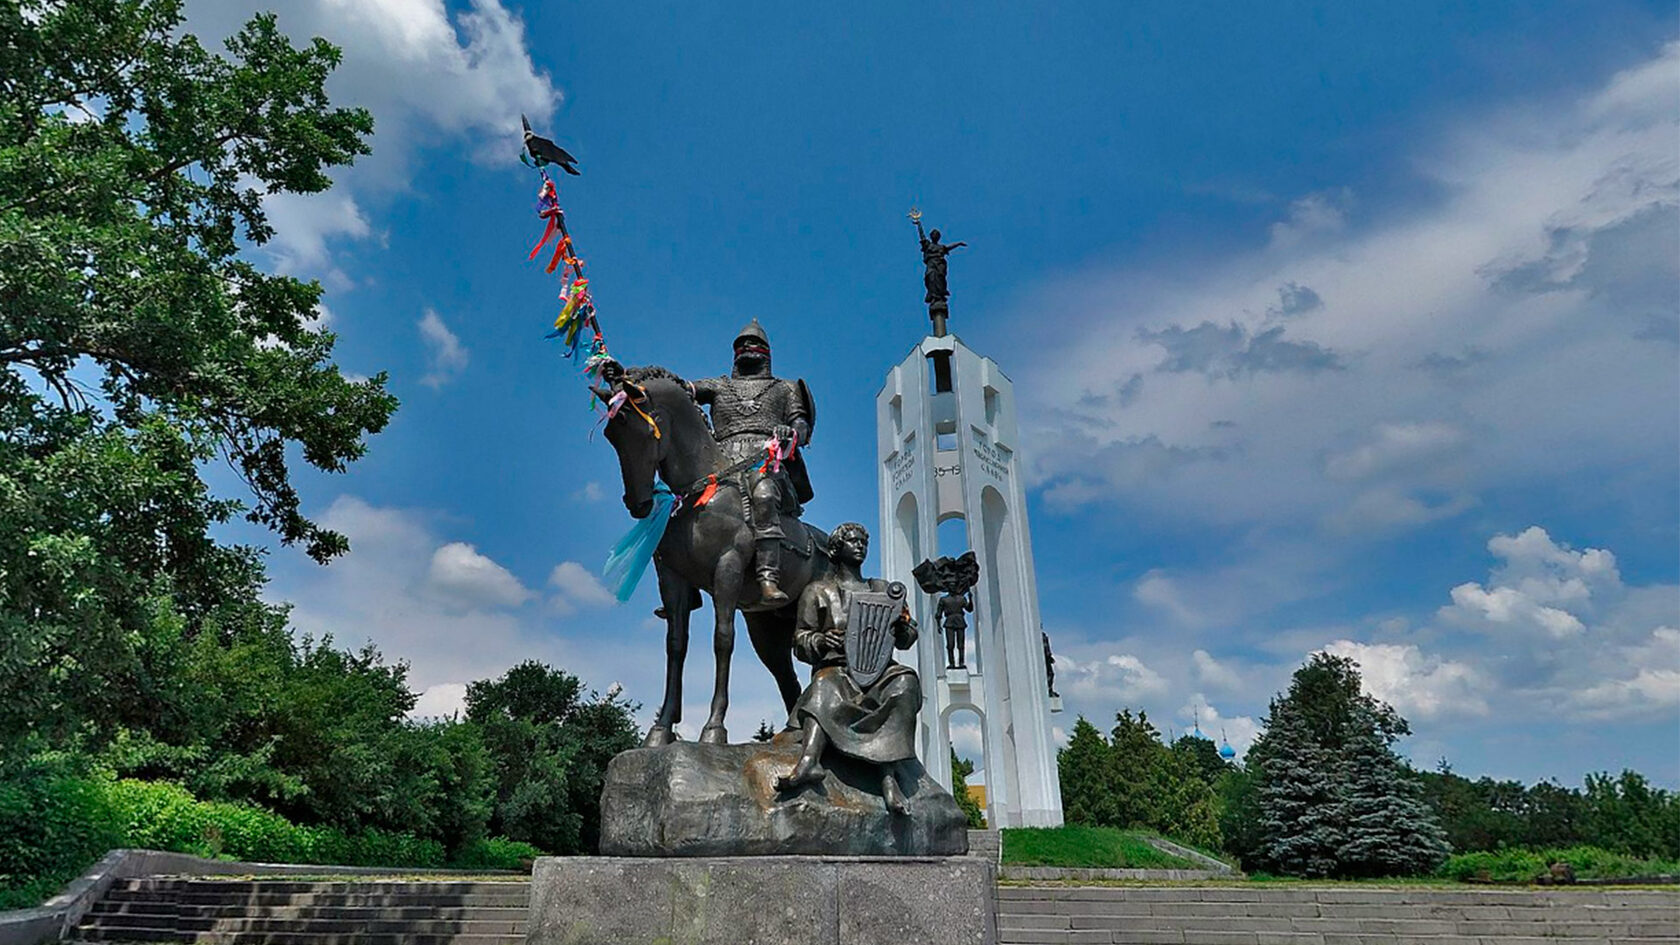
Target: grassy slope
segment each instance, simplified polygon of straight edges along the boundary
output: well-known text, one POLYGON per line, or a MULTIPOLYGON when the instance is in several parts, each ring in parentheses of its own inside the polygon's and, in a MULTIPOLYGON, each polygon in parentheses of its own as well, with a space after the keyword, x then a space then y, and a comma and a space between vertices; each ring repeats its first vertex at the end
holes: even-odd
POLYGON ((1168 854, 1148 844, 1141 833, 1100 827, 1064 826, 1057 828, 1017 828, 1002 830, 1002 860, 1005 864, 1081 868, 1183 869, 1200 869, 1200 865, 1168 854))

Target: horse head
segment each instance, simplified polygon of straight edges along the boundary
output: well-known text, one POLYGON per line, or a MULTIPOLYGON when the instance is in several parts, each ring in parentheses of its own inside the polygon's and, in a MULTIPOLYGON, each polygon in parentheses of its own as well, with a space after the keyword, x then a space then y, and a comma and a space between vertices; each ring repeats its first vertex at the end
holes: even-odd
POLYGON ((591 388, 609 407, 611 414, 604 428, 605 437, 617 452, 624 485, 623 502, 633 518, 645 518, 653 509, 656 478, 679 491, 712 469, 704 467, 717 450, 689 385, 664 368, 652 366, 612 372, 607 385, 591 388))

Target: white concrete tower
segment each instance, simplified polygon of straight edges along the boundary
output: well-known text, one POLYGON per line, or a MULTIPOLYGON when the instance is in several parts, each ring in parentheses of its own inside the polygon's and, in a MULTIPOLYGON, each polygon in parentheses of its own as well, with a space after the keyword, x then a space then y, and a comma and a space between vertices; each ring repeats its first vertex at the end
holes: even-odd
POLYGON ((981 728, 988 823, 991 827, 1059 826, 1063 819, 1032 552, 1020 467, 1013 385, 995 364, 948 335, 926 337, 890 372, 877 398, 881 538, 877 539, 883 575, 911 586, 912 609, 921 628, 916 658, 924 695, 918 742, 919 755, 931 776, 950 788, 950 734, 952 713, 972 712, 981 728), (968 547, 938 548, 941 523, 960 518, 981 568, 970 619, 967 669, 947 669, 943 632, 933 619, 933 600, 917 588, 910 572, 922 559, 963 553, 968 547))

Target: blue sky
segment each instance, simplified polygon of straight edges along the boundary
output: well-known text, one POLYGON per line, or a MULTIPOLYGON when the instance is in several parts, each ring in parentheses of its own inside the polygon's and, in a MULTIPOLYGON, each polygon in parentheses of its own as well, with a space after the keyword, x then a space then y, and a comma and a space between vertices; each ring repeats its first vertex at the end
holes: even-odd
MULTIPOLYGON (((543 339, 557 285, 524 257, 537 235, 534 174, 514 162, 520 111, 578 155, 585 173, 562 194, 614 353, 695 376, 726 371, 732 332, 753 316, 770 330, 778 373, 808 378, 820 400, 811 521, 874 520, 873 393, 926 327, 910 204, 967 247, 952 259, 953 330, 1014 377, 1024 419, 1041 602, 1069 708, 1105 725, 1119 707, 1146 708, 1161 727, 1219 729, 1245 748, 1270 698, 1311 651, 1328 648, 1360 659, 1370 688, 1413 720, 1406 749, 1418 763, 1529 780, 1631 766, 1680 784, 1680 137, 1680 47, 1671 3, 930 5, 857 4, 814 13, 776 4, 522 5, 502 0, 293 0, 280 25, 345 47, 334 97, 375 111, 374 152, 324 196, 270 202, 279 237, 260 254, 273 266, 321 281, 346 371, 389 371, 403 408, 349 475, 306 478, 306 506, 352 535, 353 553, 323 570, 292 549, 274 550, 272 596, 293 602, 298 627, 409 660, 426 712, 458 706, 462 685, 534 656, 655 702, 663 662, 650 589, 616 607, 592 576, 626 522, 610 450, 597 439, 575 370, 543 339)), ((731 718, 737 737, 780 712, 768 678, 741 648, 731 718)), ((190 4, 190 28, 224 36, 254 4, 190 4)), ((696 644, 686 689, 695 708, 705 700, 711 656, 696 644)))

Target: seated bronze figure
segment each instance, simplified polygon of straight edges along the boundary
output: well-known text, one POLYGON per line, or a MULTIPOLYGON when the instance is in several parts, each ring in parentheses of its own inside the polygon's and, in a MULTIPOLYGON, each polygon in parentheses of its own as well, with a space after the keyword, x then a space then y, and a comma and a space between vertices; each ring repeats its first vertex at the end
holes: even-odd
POLYGON ((799 598, 793 649, 798 658, 814 666, 811 682, 791 709, 790 724, 803 730, 803 753, 791 772, 777 780, 777 790, 788 791, 823 780, 822 755, 827 749, 880 766, 882 795, 888 808, 896 814, 906 814, 906 799, 899 781, 899 764, 914 758, 915 720, 923 698, 916 671, 892 659, 893 650, 913 647, 918 631, 905 603, 907 593, 901 583, 862 578, 861 566, 868 552, 869 535, 862 525, 847 522, 834 529, 827 546, 834 570, 809 584, 799 598))

